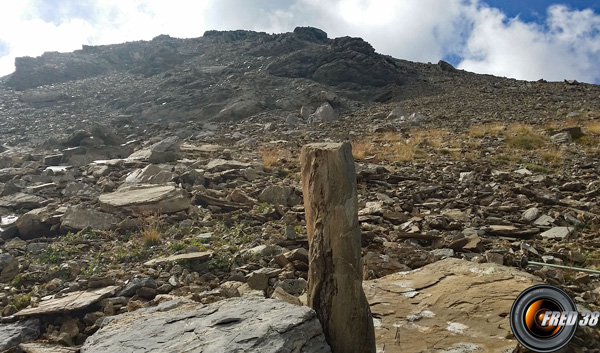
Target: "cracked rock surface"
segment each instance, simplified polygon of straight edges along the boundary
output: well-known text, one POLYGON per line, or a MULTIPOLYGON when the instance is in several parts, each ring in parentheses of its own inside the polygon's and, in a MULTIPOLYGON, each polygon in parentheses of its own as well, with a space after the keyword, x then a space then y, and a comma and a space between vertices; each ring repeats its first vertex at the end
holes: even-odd
POLYGON ((310 308, 299 306, 276 300, 253 298, 238 298, 206 305, 190 301, 178 300, 165 302, 154 308, 140 310, 112 318, 87 340, 81 349, 81 353, 122 352, 176 352, 183 351, 192 353, 209 352, 304 353, 324 353, 331 352, 315 314, 310 308))

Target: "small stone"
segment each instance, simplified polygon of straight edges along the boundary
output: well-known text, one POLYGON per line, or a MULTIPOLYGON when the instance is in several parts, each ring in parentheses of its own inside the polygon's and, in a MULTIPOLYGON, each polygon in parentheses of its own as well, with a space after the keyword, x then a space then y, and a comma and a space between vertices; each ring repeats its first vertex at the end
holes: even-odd
POLYGON ((501 265, 503 265, 504 261, 503 255, 498 253, 492 252, 487 252, 486 255, 487 262, 491 263, 495 263, 501 265))
POLYGON ((292 240, 296 239, 296 235, 295 228, 293 225, 287 225, 285 231, 285 233, 286 239, 291 240, 292 240))
POLYGON ((435 249, 430 251, 433 255, 441 257, 443 259, 449 257, 453 257, 454 255, 454 249, 444 248, 442 249, 435 249))
POLYGON ((302 302, 295 296, 288 293, 280 287, 276 287, 272 295, 271 294, 271 298, 276 299, 278 299, 287 302, 291 304, 302 306, 302 302))
POLYGON ((546 239, 551 239, 564 240, 568 238, 572 233, 573 232, 573 228, 569 227, 554 227, 542 233, 541 234, 542 237, 546 239))
POLYGON ((522 219, 528 222, 532 222, 533 221, 539 217, 541 213, 541 211, 539 208, 533 207, 532 207, 523 212, 521 218, 522 219))
POLYGON ((149 300, 154 299, 154 298, 157 294, 157 289, 153 288, 145 287, 140 287, 136 292, 137 295, 141 298, 149 300))
POLYGON ((249 275, 246 282, 250 288, 257 290, 264 290, 267 288, 268 284, 269 277, 265 274, 260 272, 255 271, 249 275))
POLYGON ((554 218, 547 215, 542 215, 536 219, 534 223, 535 225, 540 226, 548 226, 552 224, 555 220, 554 218))

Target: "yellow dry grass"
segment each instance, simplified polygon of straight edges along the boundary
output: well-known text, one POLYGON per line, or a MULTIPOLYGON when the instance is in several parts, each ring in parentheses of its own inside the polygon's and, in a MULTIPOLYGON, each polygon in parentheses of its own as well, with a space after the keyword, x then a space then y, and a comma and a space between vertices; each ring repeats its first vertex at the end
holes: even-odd
POLYGON ((145 246, 151 246, 160 244, 161 239, 160 226, 160 221, 158 215, 154 215, 146 218, 146 224, 143 228, 141 232, 141 237, 142 241, 145 246))
POLYGON ((510 137, 518 135, 527 135, 532 133, 533 131, 533 126, 528 124, 518 123, 511 123, 506 130, 506 133, 507 137, 510 137))
POLYGON ((468 135, 468 136, 474 138, 478 138, 482 137, 486 134, 487 130, 486 130, 485 126, 481 125, 474 125, 470 127, 469 126, 468 135))
POLYGON ((448 133, 445 129, 412 130, 407 138, 403 134, 396 132, 377 133, 365 137, 352 143, 354 158, 360 160, 369 157, 375 157, 375 160, 385 160, 391 162, 399 161, 404 162, 409 161, 417 157, 426 157, 427 155, 420 147, 428 146, 437 149, 448 139, 448 133))
POLYGON ((563 163, 565 156, 565 152, 557 148, 550 148, 550 149, 543 151, 540 153, 540 157, 541 161, 553 165, 558 165, 563 163))
POLYGON ((272 146, 263 146, 259 147, 259 153, 260 153, 263 165, 266 168, 270 168, 278 164, 284 160, 292 160, 292 155, 290 151, 286 149, 284 149, 279 146, 274 145, 272 146))
POLYGON ((586 122, 585 127, 588 133, 596 134, 600 134, 600 121, 594 120, 592 121, 590 121, 586 122))

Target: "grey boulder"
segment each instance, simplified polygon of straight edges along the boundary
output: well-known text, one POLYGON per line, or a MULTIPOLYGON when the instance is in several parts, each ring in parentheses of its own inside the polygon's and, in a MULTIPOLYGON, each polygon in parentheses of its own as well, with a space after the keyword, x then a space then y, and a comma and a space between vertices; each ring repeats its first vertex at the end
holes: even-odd
POLYGON ((304 353, 326 353, 331 351, 325 340, 321 325, 312 309, 273 299, 241 297, 224 300, 207 305, 184 300, 177 300, 162 303, 157 307, 138 310, 103 321, 102 326, 97 332, 88 338, 81 349, 81 353, 120 352, 184 352, 193 353, 208 352, 231 353, 238 352, 283 353, 287 352, 304 353))

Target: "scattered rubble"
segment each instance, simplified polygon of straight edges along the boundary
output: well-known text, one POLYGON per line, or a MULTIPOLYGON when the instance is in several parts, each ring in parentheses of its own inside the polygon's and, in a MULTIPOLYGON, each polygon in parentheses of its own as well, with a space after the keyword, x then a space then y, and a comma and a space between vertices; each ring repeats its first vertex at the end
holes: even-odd
MULTIPOLYGON (((434 349, 492 350, 516 347, 509 333, 506 307, 529 283, 546 282, 562 287, 581 305, 593 311, 600 309, 599 279, 593 275, 539 267, 519 268, 519 259, 525 254, 533 261, 593 268, 600 266, 598 234, 600 227, 600 129, 599 86, 558 82, 528 82, 464 72, 446 65, 413 63, 378 55, 369 44, 357 38, 330 38, 320 30, 302 27, 291 33, 273 35, 246 31, 208 32, 202 38, 182 39, 160 36, 151 41, 85 48, 74 53, 48 53, 38 58, 18 58, 16 73, 0 79, 0 330, 1 350, 19 346, 24 352, 90 350, 101 351, 107 334, 140 312, 165 317, 182 314, 175 308, 155 309, 164 302, 185 297, 185 306, 201 312, 244 302, 249 309, 273 313, 269 320, 283 324, 276 308, 298 314, 297 319, 312 328, 319 343, 321 334, 310 311, 305 308, 309 263, 307 228, 298 158, 301 146, 312 143, 350 141, 356 169, 358 215, 364 288, 373 312, 378 346, 410 352, 434 349), (496 305, 473 309, 475 324, 464 320, 464 311, 475 307, 480 296, 471 295, 476 283, 496 305)), ((227 314, 229 321, 216 325, 232 330, 252 323, 227 314)), ((600 342, 591 333, 585 343, 591 352, 600 342)), ((283 344, 282 333, 259 336, 283 344)), ((253 336, 239 342, 240 347, 258 342, 253 336)), ((141 345, 149 336, 138 331, 141 345)), ((573 349, 586 346, 575 339, 573 349)), ((216 326, 205 325, 214 335, 216 326)))

